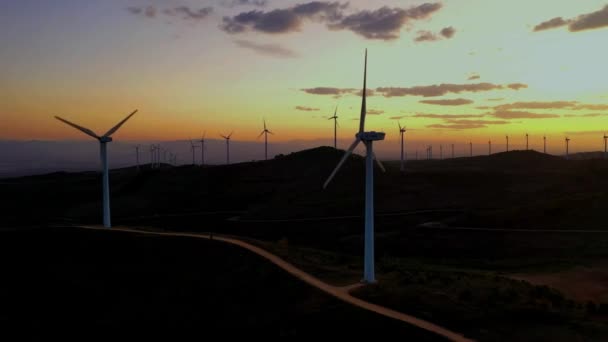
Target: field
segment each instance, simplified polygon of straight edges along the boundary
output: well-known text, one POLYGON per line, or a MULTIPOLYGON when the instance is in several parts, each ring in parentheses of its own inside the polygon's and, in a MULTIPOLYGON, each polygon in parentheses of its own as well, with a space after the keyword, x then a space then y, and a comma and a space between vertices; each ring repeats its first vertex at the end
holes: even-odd
MULTIPOLYGON (((399 173, 397 162, 387 162, 387 174, 376 173, 376 253, 379 284, 358 290, 357 296, 421 317, 481 340, 569 341, 574 340, 604 341, 608 336, 604 266, 608 260, 608 232, 603 217, 608 208, 608 162, 601 160, 567 160, 530 151, 514 151, 485 157, 408 162, 406 174, 399 173), (579 281, 574 287, 571 278, 579 281)), ((281 256, 313 274, 334 284, 349 284, 360 280, 362 259, 363 160, 353 156, 326 192, 320 186, 342 154, 330 148, 319 148, 276 158, 270 161, 204 168, 189 166, 151 170, 120 169, 112 172, 112 204, 114 223, 143 229, 201 232, 241 236, 281 256)), ((0 189, 5 195, 2 206, 6 220, 1 224, 14 229, 83 223, 100 223, 100 181, 97 173, 66 174, 58 173, 44 176, 0 180, 0 189)))

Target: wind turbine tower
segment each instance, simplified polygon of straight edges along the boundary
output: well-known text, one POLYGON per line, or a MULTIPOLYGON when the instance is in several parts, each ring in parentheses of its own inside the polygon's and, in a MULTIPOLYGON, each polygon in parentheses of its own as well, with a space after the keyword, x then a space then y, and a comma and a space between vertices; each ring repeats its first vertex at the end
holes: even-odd
POLYGON ((226 152, 227 150, 226 159, 226 164, 230 164, 230 140, 233 133, 232 131, 230 134, 226 136, 221 134, 219 135, 222 137, 226 140, 226 152))
POLYGON ((205 160, 205 141, 206 131, 205 131, 202 136, 200 141, 201 143, 201 166, 204 166, 205 160))
POLYGON ((196 165, 195 160, 195 152, 196 148, 199 148, 199 146, 195 145, 193 141, 194 140, 190 140, 191 145, 192 157, 192 164, 193 166, 196 165))
POLYGON ((338 120, 337 111, 337 105, 333 116, 328 119, 329 120, 334 120, 334 148, 337 149, 337 129, 338 125, 337 118, 338 120))
POLYGON ((265 160, 269 159, 268 158, 267 151, 268 151, 267 147, 268 141, 268 134, 270 134, 274 135, 274 133, 268 130, 266 124, 265 119, 264 122, 264 129, 260 134, 258 137, 258 138, 262 136, 263 134, 265 137, 265 160))
POLYGON ((470 157, 473 157, 473 151, 472 142, 469 143, 470 151, 470 157))
POLYGON ((385 132, 365 131, 366 101, 367 49, 365 53, 364 74, 360 123, 359 131, 355 136, 355 140, 345 154, 325 183, 323 187, 326 188, 329 183, 360 142, 363 142, 366 148, 366 160, 365 213, 365 231, 364 254, 364 272, 362 281, 366 283, 373 283, 377 280, 375 279, 374 248, 374 160, 376 160, 381 168, 384 169, 381 163, 375 157, 373 150, 373 142, 384 140, 385 136, 385 132))
POLYGON ((488 156, 489 155, 493 154, 492 153, 492 144, 490 139, 488 142, 489 152, 488 156))
POLYGON ((136 155, 136 166, 138 172, 140 169, 139 159, 139 155, 140 145, 136 145, 135 147, 136 155))
POLYGON ((548 153, 546 151, 546 136, 547 135, 543 136, 543 152, 544 154, 548 153))
POLYGON ((401 146, 400 161, 401 161, 400 166, 400 171, 403 173, 405 171, 404 158, 404 135, 406 131, 406 127, 404 125, 403 127, 398 123, 400 135, 401 142, 401 146))
POLYGON ((109 179, 109 169, 107 157, 107 143, 112 142, 111 136, 129 119, 138 111, 135 110, 125 118, 103 135, 99 136, 91 130, 75 124, 57 116, 55 118, 71 126, 96 139, 100 142, 100 153, 103 176, 102 186, 103 190, 103 222, 105 228, 111 228, 110 200, 109 179))
POLYGON ((604 159, 608 158, 607 157, 608 149, 608 137, 605 132, 603 137, 604 141, 604 159))
POLYGON ((525 136, 526 138, 526 151, 530 150, 529 149, 529 136, 527 132, 525 136))
POLYGON ((566 137, 565 139, 566 147, 566 159, 569 159, 569 144, 570 138, 566 137))
POLYGON ((506 135, 506 152, 509 152, 509 137, 510 136, 506 135))

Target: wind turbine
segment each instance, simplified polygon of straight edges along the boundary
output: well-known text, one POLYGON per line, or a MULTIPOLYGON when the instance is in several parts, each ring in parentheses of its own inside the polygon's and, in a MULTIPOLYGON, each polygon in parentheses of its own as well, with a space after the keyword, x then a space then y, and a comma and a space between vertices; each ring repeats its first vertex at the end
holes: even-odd
POLYGON ((195 163, 195 150, 200 146, 195 145, 193 141, 194 140, 190 140, 191 145, 192 157, 192 164, 194 167, 195 163))
POLYGON ((607 136, 605 132, 604 133, 604 159, 606 159, 606 153, 608 153, 608 134, 607 136))
POLYGON ((135 110, 125 118, 103 135, 99 136, 91 130, 78 125, 57 116, 55 118, 71 126, 96 139, 100 142, 100 153, 103 175, 103 221, 104 227, 109 228, 111 227, 109 179, 109 169, 107 157, 107 143, 112 142, 111 136, 129 119, 138 111, 135 110))
POLYGON ((530 150, 529 149, 529 136, 527 132, 525 136, 526 138, 526 151, 530 150))
POLYGON ((470 157, 473 157, 473 151, 472 142, 469 143, 470 151, 470 157))
POLYGON ((268 134, 274 135, 274 133, 268 130, 266 124, 265 119, 264 122, 264 129, 260 134, 258 137, 258 138, 262 136, 263 135, 265 135, 265 160, 267 160, 267 150, 268 138, 268 134))
POLYGON ((226 164, 230 164, 230 147, 229 143, 233 132, 232 132, 227 136, 220 134, 220 136, 224 138, 226 140, 227 154, 226 160, 227 160, 226 164))
POLYGON ((506 135, 506 152, 509 152, 509 137, 510 136, 506 135))
POLYGON ((201 166, 204 166, 205 158, 205 141, 206 131, 205 131, 202 136, 200 141, 201 143, 201 166))
POLYGON ((488 156, 489 155, 493 154, 492 153, 492 144, 490 139, 488 142, 489 152, 488 156))
POLYGON ((139 160, 139 153, 140 145, 137 145, 134 147, 136 151, 136 163, 137 171, 141 170, 140 169, 139 160))
POLYGON ((337 130, 338 124, 337 120, 338 118, 337 113, 337 109, 338 107, 336 105, 335 111, 333 116, 328 119, 329 120, 334 120, 334 148, 337 149, 337 130))
POLYGON ((566 147, 566 159, 569 159, 569 144, 570 138, 566 137, 565 139, 566 147))
POLYGON ((543 153, 546 154, 546 135, 544 135, 543 138, 543 153))
POLYGON ((404 160, 404 135, 406 131, 406 127, 404 126, 402 127, 398 121, 398 123, 401 141, 401 150, 400 159, 401 157, 400 171, 403 173, 405 169, 404 160))
POLYGON ((377 160, 379 166, 384 170, 383 166, 375 157, 373 150, 373 142, 376 141, 384 140, 385 136, 385 132, 365 131, 366 103, 367 50, 365 51, 364 74, 359 132, 355 136, 355 140, 351 145, 332 173, 322 187, 326 188, 336 174, 361 141, 366 146, 366 166, 365 229, 364 256, 364 272, 362 281, 366 283, 375 283, 374 256, 374 160, 377 160))

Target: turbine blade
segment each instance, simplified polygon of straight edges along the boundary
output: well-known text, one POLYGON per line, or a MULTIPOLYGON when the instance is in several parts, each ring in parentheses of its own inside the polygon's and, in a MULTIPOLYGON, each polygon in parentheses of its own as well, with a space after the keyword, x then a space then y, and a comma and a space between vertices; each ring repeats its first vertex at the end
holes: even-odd
POLYGON ((362 140, 356 139, 346 152, 345 154, 331 174, 326 181, 323 186, 323 189, 325 189, 348 158, 360 142, 362 140))
POLYGON ((399 129, 401 132, 402 128, 400 124, 400 122, 398 122, 399 129))
POLYGON ((121 121, 115 126, 108 131, 103 137, 109 137, 114 133, 128 120, 136 113, 137 113, 138 110, 136 109, 124 119, 121 121))
POLYGON ((228 137, 221 134, 220 135, 221 137, 225 139, 228 139, 228 137))
POLYGON ((366 105, 366 86, 367 64, 367 48, 365 51, 364 73, 364 77, 362 95, 362 103, 361 107, 360 126, 359 131, 360 133, 364 132, 365 127, 366 105))
POLYGON ((267 129, 265 119, 263 120, 264 122, 264 129, 266 132, 267 129))
POLYGON ((233 136, 234 131, 232 131, 228 136, 228 138, 231 138, 232 134, 233 136))
POLYGON ((271 131, 266 131, 270 134, 273 135, 275 134, 271 131))
POLYGON ((260 136, 259 134, 257 138, 259 139, 266 131, 262 131, 260 134, 260 136))
POLYGON ((94 133, 94 132, 87 128, 80 126, 62 118, 57 116, 55 116, 56 119, 65 123, 79 130, 88 135, 97 139, 101 138, 100 137, 94 133))
POLYGON ((384 166, 381 162, 377 157, 374 151, 373 153, 373 157, 380 169, 384 172, 386 172, 386 170, 384 166))

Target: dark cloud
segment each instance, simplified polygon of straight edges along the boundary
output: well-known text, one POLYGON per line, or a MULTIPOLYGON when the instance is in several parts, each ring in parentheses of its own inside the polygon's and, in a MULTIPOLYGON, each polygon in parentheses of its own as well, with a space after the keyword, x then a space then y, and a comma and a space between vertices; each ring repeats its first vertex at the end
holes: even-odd
POLYGON ((474 74, 470 76, 466 79, 469 80, 476 80, 480 79, 480 75, 476 74, 474 74))
POLYGON ((534 32, 565 26, 567 25, 570 32, 577 32, 581 31, 601 28, 608 27, 608 4, 601 9, 597 11, 585 14, 583 14, 571 19, 565 19, 561 17, 557 17, 541 23, 534 27, 534 32))
POLYGON ((451 27, 446 27, 441 30, 440 33, 444 38, 449 39, 453 37, 455 33, 456 32, 454 28, 450 26, 451 27))
POLYGON ((561 17, 557 17, 541 23, 535 26, 534 29, 535 32, 551 29, 563 26, 568 25, 569 21, 565 20, 561 17))
POLYGON ((525 111, 519 111, 501 110, 496 110, 488 115, 503 119, 522 119, 520 118, 535 119, 557 118, 561 116, 555 114, 542 114, 525 111))
POLYGON ((448 93, 477 92, 496 90, 504 89, 504 87, 515 90, 528 87, 524 84, 520 84, 498 85, 490 83, 477 83, 475 84, 445 84, 426 86, 418 86, 406 88, 392 87, 381 87, 376 89, 376 91, 387 97, 418 96, 429 97, 442 96, 448 93))
POLYGON ((473 103, 473 101, 468 99, 459 98, 457 99, 451 99, 429 100, 422 100, 418 102, 422 103, 435 105, 450 106, 455 106, 469 104, 473 103))
POLYGON ((347 88, 343 88, 323 87, 317 87, 313 88, 308 88, 302 89, 300 90, 309 94, 320 95, 342 95, 351 93, 357 89, 347 88))
POLYGON ((346 8, 348 4, 342 4, 338 2, 323 2, 316 1, 302 4, 285 9, 276 9, 268 12, 257 10, 241 13, 232 17, 224 17, 220 28, 226 32, 232 34, 250 31, 257 31, 267 33, 285 33, 298 31, 305 20, 324 22, 331 20, 337 20, 342 17, 342 10, 346 8))
POLYGON ((587 114, 567 114, 563 116, 565 117, 597 117, 608 116, 608 114, 602 113, 591 113, 587 114))
POLYGON ((233 42, 239 47, 251 50, 257 53, 274 57, 289 58, 297 57, 297 53, 289 49, 276 44, 262 44, 249 41, 245 40, 237 40, 233 42))
POLYGON ((582 104, 576 101, 533 101, 529 102, 518 102, 501 105, 493 107, 498 110, 523 109, 559 109, 582 110, 608 110, 608 104, 582 104))
POLYGON ((186 6, 182 6, 162 9, 162 11, 154 6, 149 6, 145 7, 128 7, 127 10, 130 13, 134 15, 143 15, 149 18, 155 18, 159 12, 168 16, 179 17, 185 20, 194 20, 198 21, 206 18, 212 13, 213 9, 212 7, 206 7, 198 9, 192 9, 186 6))
POLYGON ((299 4, 288 8, 265 11, 256 10, 247 12, 243 12, 231 17, 224 17, 220 28, 228 33, 234 34, 249 31, 278 34, 299 31, 304 22, 309 21, 324 23, 331 30, 349 30, 368 39, 390 40, 399 38, 402 27, 411 21, 427 18, 442 7, 439 3, 427 3, 407 9, 383 7, 376 10, 365 10, 347 15, 345 11, 348 7, 348 3, 314 1, 307 3, 299 4))
POLYGON ((367 110, 366 114, 373 115, 379 115, 384 113, 386 111, 382 110, 368 109, 367 110))
POLYGON ((220 2, 220 5, 224 7, 232 8, 240 6, 247 6, 264 7, 268 4, 268 0, 224 0, 220 2))
POLYGON ((431 31, 418 31, 417 35, 414 39, 415 42, 421 42, 436 41, 442 39, 431 31))
POLYGON ((315 108, 303 106, 296 106, 295 109, 301 111, 317 111, 321 110, 319 108, 315 108))
POLYGON ((474 108, 478 109, 483 110, 493 109, 493 107, 487 106, 479 106, 474 108))
POLYGON ((500 125, 507 124, 511 123, 509 121, 499 120, 466 120, 450 119, 446 119, 445 121, 446 123, 455 124, 466 124, 487 125, 500 125))
POLYGON ((403 118, 408 117, 404 115, 400 116, 393 116, 388 118, 388 119, 393 120, 399 120, 403 118))

